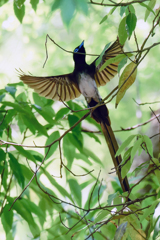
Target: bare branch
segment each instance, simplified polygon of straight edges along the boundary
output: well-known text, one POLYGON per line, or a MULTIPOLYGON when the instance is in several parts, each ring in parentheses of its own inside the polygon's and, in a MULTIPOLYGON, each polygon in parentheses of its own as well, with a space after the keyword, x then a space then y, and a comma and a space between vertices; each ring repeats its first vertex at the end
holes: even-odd
POLYGON ((142 126, 146 125, 147 124, 155 119, 160 116, 160 114, 156 115, 156 116, 151 118, 147 121, 141 124, 138 124, 132 127, 125 128, 121 128, 121 130, 115 130, 114 132, 128 131, 130 131, 142 126))
POLYGON ((108 0, 113 3, 111 4, 107 4, 103 3, 103 0, 101 3, 97 2, 92 1, 94 0, 89 0, 91 1, 87 3, 92 4, 93 4, 101 6, 108 6, 113 7, 118 6, 116 7, 123 6, 128 6, 132 4, 141 3, 149 1, 150 0, 136 0, 138 1, 134 0, 136 1, 131 1, 126 3, 122 3, 122 1, 118 3, 115 2, 111 0, 108 0))

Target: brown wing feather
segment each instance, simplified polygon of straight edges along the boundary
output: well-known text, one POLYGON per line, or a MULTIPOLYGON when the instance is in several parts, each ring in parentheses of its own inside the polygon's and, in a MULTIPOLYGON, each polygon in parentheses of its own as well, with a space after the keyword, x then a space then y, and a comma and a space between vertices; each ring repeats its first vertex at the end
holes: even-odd
MULTIPOLYGON (((106 50, 104 54, 101 62, 100 63, 96 68, 96 72, 94 76, 95 76, 96 83, 98 87, 101 86, 105 85, 108 82, 117 74, 118 66, 119 62, 115 63, 113 63, 107 66, 103 71, 99 72, 100 67, 109 59, 114 57, 121 53, 123 53, 122 48, 123 50, 123 46, 119 43, 119 39, 117 37, 117 40, 106 50)), ((96 59, 93 63, 94 65, 95 63, 96 59)))
POLYGON ((68 101, 75 98, 79 97, 81 94, 78 88, 72 79, 72 74, 61 75, 57 76, 43 77, 38 77, 30 75, 26 75, 24 72, 20 71, 19 72, 19 76, 22 81, 30 87, 32 88, 40 95, 50 99, 62 101, 68 101))

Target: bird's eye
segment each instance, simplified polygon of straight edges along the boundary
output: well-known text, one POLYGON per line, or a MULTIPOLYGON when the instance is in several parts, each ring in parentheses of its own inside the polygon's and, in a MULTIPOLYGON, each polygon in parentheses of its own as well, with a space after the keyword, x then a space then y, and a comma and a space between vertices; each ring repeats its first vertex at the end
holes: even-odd
POLYGON ((74 51, 74 52, 78 52, 79 48, 76 48, 74 51))

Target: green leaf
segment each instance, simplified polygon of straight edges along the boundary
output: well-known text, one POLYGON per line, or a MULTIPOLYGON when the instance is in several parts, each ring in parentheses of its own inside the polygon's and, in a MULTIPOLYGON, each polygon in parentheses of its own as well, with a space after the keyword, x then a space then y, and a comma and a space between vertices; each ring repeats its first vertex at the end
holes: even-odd
POLYGON ((30 0, 31 5, 35 12, 36 12, 38 3, 39 3, 39 0, 30 0))
MULTIPOLYGON (((70 128, 71 127, 76 123, 78 122, 79 118, 77 116, 73 115, 69 115, 68 118, 70 128)), ((79 123, 79 124, 75 126, 72 130, 72 132, 78 133, 77 134, 77 136, 80 132, 81 134, 81 123, 79 123)))
POLYGON ((42 154, 36 151, 32 150, 30 150, 30 153, 37 161, 42 162, 43 158, 44 158, 42 154))
POLYGON ((108 14, 106 14, 102 19, 99 24, 101 24, 108 19, 108 14))
POLYGON ((29 150, 25 150, 22 146, 18 146, 14 145, 14 149, 15 147, 19 153, 20 154, 27 158, 28 159, 33 160, 31 161, 36 162, 35 157, 34 159, 34 155, 33 157, 29 150))
POLYGON ((127 15, 126 22, 126 28, 129 38, 131 37, 132 33, 135 29, 137 21, 137 18, 135 14, 133 13, 129 13, 129 15, 127 15))
POLYGON ((103 50, 99 57, 96 61, 95 63, 96 67, 101 63, 102 59, 103 56, 105 52, 109 47, 111 43, 111 42, 107 44, 106 45, 103 50))
POLYGON ((56 113, 55 120, 57 121, 61 119, 67 114, 70 112, 70 109, 66 108, 62 108, 56 113))
POLYGON ((139 2, 140 5, 148 9, 148 11, 152 12, 155 16, 155 13, 150 6, 145 4, 146 3, 141 3, 139 2))
POLYGON ((2 180, 2 184, 5 190, 7 191, 8 183, 7 185, 8 175, 9 175, 8 172, 8 166, 6 160, 5 163, 3 165, 3 174, 1 182, 2 180))
MULTIPOLYGON (((71 109, 76 111, 77 110, 82 110, 83 109, 82 106, 81 106, 75 102, 71 101, 68 101, 67 103, 68 105, 71 109)), ((85 114, 83 113, 82 113, 83 115, 85 114)))
MULTIPOLYGON (((46 154, 48 155, 46 157, 46 159, 47 159, 52 156, 52 158, 53 158, 52 154, 53 155, 56 150, 58 146, 59 142, 58 141, 54 143, 51 147, 49 151, 49 152, 48 151, 48 148, 45 148, 45 156, 46 154), (48 153, 48 154, 47 153, 48 152, 48 153)), ((49 145, 50 144, 54 141, 58 139, 60 136, 59 131, 56 131, 52 133, 48 138, 45 144, 45 145, 49 145)))
POLYGON ((141 222, 145 219, 151 214, 153 214, 157 205, 160 201, 160 199, 158 199, 156 200, 151 202, 151 206, 148 208, 143 210, 143 215, 141 216, 139 215, 141 222))
POLYGON ((123 163, 130 157, 131 151, 133 147, 134 146, 131 147, 128 149, 127 150, 124 154, 123 157, 123 162, 122 160, 121 166, 122 164, 123 163))
MULTIPOLYGON (((107 221, 111 216, 110 212, 109 214, 108 211, 104 210, 100 210, 97 215, 97 216, 94 217, 94 218, 96 222, 107 221)), ((110 210, 112 210, 111 208, 110 210)))
POLYGON ((127 39, 128 35, 127 36, 126 25, 126 17, 124 17, 121 21, 118 28, 118 34, 119 40, 121 45, 125 45, 124 44, 127 39))
POLYGON ((71 195, 67 190, 57 183, 57 182, 46 170, 45 172, 43 168, 41 168, 43 172, 46 176, 50 182, 64 198, 66 197, 70 199, 72 202, 72 198, 71 195))
POLYGON ((35 136, 36 131, 35 127, 32 123, 28 117, 27 119, 27 116, 23 114, 20 114, 22 115, 18 117, 18 119, 20 123, 20 127, 22 132, 26 129, 26 126, 35 136))
POLYGON ((70 187, 71 193, 71 194, 74 198, 74 199, 78 205, 79 206, 81 207, 81 199, 82 201, 81 197, 82 199, 81 192, 81 188, 78 182, 74 179, 69 179, 68 182, 70 187))
POLYGON ((79 0, 75 0, 76 7, 77 9, 82 11, 85 15, 88 15, 88 4, 86 0, 83 0, 79 1, 79 0))
POLYGON ((141 148, 142 141, 143 143, 142 137, 139 137, 138 139, 133 146, 132 150, 131 151, 131 159, 130 160, 132 161, 135 155, 139 148, 141 148))
POLYGON ((7 92, 9 92, 14 98, 15 96, 15 94, 17 90, 15 87, 10 86, 6 86, 5 88, 7 92))
POLYGON ((16 110, 12 109, 8 109, 10 110, 7 110, 7 113, 4 119, 4 113, 2 116, 2 120, 1 118, 2 124, 1 122, 0 129, 4 130, 2 129, 8 128, 8 125, 11 124, 12 121, 14 116, 16 115, 16 110))
POLYGON ((13 210, 11 210, 9 211, 10 206, 8 205, 10 204, 6 204, 4 208, 3 207, 3 211, 1 217, 1 221, 6 234, 6 237, 8 233, 12 230, 13 218, 13 210))
POLYGON ((121 171, 122 178, 123 180, 129 171, 131 167, 132 163, 133 162, 129 159, 125 164, 124 166, 123 164, 123 168, 122 166, 121 171))
POLYGON ((145 170, 146 173, 150 163, 149 161, 144 163, 143 163, 139 165, 139 166, 134 169, 135 175, 136 177, 140 172, 141 170, 145 170))
POLYGON ((108 196, 108 200, 107 201, 108 205, 111 205, 112 201, 118 196, 119 196, 119 193, 117 192, 113 194, 111 194, 108 196))
POLYGON ((30 124, 31 122, 33 126, 34 126, 36 130, 39 130, 37 131, 43 135, 48 136, 48 134, 44 126, 39 123, 34 115, 33 115, 29 118, 30 124))
POLYGON ((39 218, 42 228, 43 226, 43 225, 46 220, 46 214, 47 208, 46 204, 47 206, 45 199, 43 198, 41 198, 38 205, 38 208, 40 208, 43 214, 43 219, 41 218, 39 218))
POLYGON ((0 3, 0 7, 9 1, 10 0, 1 0, 0 3))
MULTIPOLYGON (((117 195, 113 200, 113 205, 115 205, 122 204, 123 203, 123 199, 121 195, 120 196, 119 191, 117 195)), ((117 211, 120 211, 122 207, 121 205, 120 206, 116 206, 117 211)))
POLYGON ((123 59, 122 60, 118 65, 118 73, 120 73, 120 71, 125 65, 127 63, 128 57, 127 57, 123 59))
POLYGON ((112 63, 113 63, 117 62, 115 63, 119 62, 126 57, 126 55, 129 57, 130 57, 134 54, 129 53, 128 54, 119 54, 115 57, 111 58, 106 61, 105 62, 100 68, 99 71, 100 72, 106 68, 106 67, 112 63))
POLYGON ((9 163, 14 175, 18 182, 20 186, 20 187, 24 188, 24 181, 25 181, 24 177, 22 173, 21 167, 16 158, 10 153, 8 153, 9 159, 10 157, 9 163))
MULTIPOLYGON (((6 93, 6 90, 4 89, 0 89, 0 95, 3 95, 1 94, 6 93)), ((8 85, 9 85, 9 84, 8 83, 8 85)))
POLYGON ((6 158, 6 154, 3 149, 0 148, 0 174, 1 174, 4 168, 5 168, 3 162, 4 162, 6 158))
POLYGON ((20 22, 21 24, 23 19, 23 18, 25 14, 25 7, 23 4, 21 7, 17 7, 16 3, 15 2, 17 1, 14 1, 14 12, 16 16, 20 22))
POLYGON ((28 110, 28 108, 25 108, 20 105, 21 104, 6 101, 4 101, 3 104, 4 106, 8 106, 13 108, 14 109, 18 112, 23 113, 29 115, 33 114, 31 112, 31 111, 28 110))
POLYGON ((120 9, 120 16, 122 17, 127 7, 128 6, 121 6, 120 9))
POLYGON ((154 162, 155 164, 158 168, 154 171, 158 181, 158 182, 160 186, 160 169, 159 171, 160 164, 159 160, 156 158, 152 158, 151 164, 152 163, 154 162))
MULTIPOLYGON (((33 99, 35 103, 36 104, 41 107, 48 106, 52 105, 54 101, 50 99, 48 99, 44 97, 41 96, 35 92, 33 92, 32 97, 33 95, 33 99)), ((53 108, 52 111, 53 112, 54 112, 53 108)), ((51 109, 50 110, 51 112, 51 109)))
POLYGON ((5 96, 5 94, 1 94, 3 95, 0 95, 0 102, 2 102, 2 101, 5 96))
POLYGON ((52 112, 46 110, 46 107, 41 107, 35 104, 31 106, 49 123, 53 125, 55 125, 55 122, 52 118, 54 117, 52 113, 52 112))
POLYGON ((20 103, 24 102, 23 103, 24 105, 28 105, 27 101, 27 97, 25 93, 26 92, 23 92, 19 94, 16 98, 16 100, 20 103))
POLYGON ((110 222, 112 221, 108 222, 109 223, 105 224, 101 227, 101 231, 103 235, 101 236, 107 236, 108 240, 113 239, 114 239, 114 237, 117 227, 112 223, 110 222))
POLYGON ((37 216, 39 219, 40 221, 43 217, 44 219, 44 215, 42 210, 33 202, 29 201, 29 199, 24 199, 24 198, 21 200, 23 204, 23 208, 24 206, 25 208, 28 212, 33 213, 36 215, 37 215, 37 216))
MULTIPOLYGON (((67 135, 71 137, 68 138, 72 140, 70 140, 71 144, 73 144, 71 143, 75 144, 75 145, 79 150, 80 151, 82 150, 83 144, 83 137, 81 131, 81 123, 80 123, 72 129, 72 136, 69 132, 69 135, 67 135)), ((70 115, 68 116, 69 126, 71 127, 76 123, 78 122, 79 119, 80 118, 74 115, 70 115)))
POLYGON ((58 7, 59 9, 61 5, 63 0, 58 0, 60 1, 54 0, 54 3, 52 5, 51 10, 54 11, 58 9, 58 7))
POLYGON ((91 138, 93 138, 97 143, 101 144, 101 142, 97 136, 96 135, 96 134, 89 132, 83 132, 86 134, 91 138))
POLYGON ((101 24, 105 21, 106 21, 110 14, 111 15, 115 10, 116 9, 118 8, 116 6, 112 8, 107 15, 104 16, 100 23, 101 24))
POLYGON ((75 11, 75 5, 74 0, 62 0, 60 7, 61 9, 61 15, 64 25, 66 25, 68 27, 70 23, 71 19, 73 19, 73 18, 75 11))
POLYGON ((128 88, 132 87, 131 86, 135 81, 137 74, 137 64, 134 62, 132 62, 126 66, 121 75, 119 81, 119 87, 118 85, 119 90, 116 97, 116 102, 115 107, 117 107, 119 103, 124 96, 128 88))
POLYGON ((116 153, 115 157, 120 155, 123 150, 128 146, 135 136, 138 136, 136 135, 132 135, 128 137, 122 144, 119 148, 117 152, 116 153))
POLYGON ((77 132, 77 134, 73 133, 68 133, 68 137, 70 144, 72 144, 81 152, 82 151, 83 143, 83 137, 82 139, 81 133, 79 136, 77 132), (80 137, 80 135, 81 136, 81 140, 80 137))
MULTIPOLYGON (((36 237, 40 235, 40 231, 38 226, 35 222, 33 217, 32 216, 30 211, 26 210, 26 209, 23 204, 23 199, 18 199, 14 204, 12 208, 13 209, 26 221, 27 221, 29 227, 34 237, 36 237)), ((7 199, 10 205, 13 203, 14 200, 15 199, 8 196, 7 199)))
MULTIPOLYGON (((83 151, 79 152, 81 153, 75 153, 74 156, 75 159, 79 159, 83 161, 91 166, 92 166, 92 164, 88 157, 88 155, 87 157, 84 153, 83 155, 83 151)), ((81 165, 80 167, 82 167, 81 165)), ((87 172, 88 172, 88 171, 87 170, 87 172)))
POLYGON ((128 222, 125 222, 121 224, 117 229, 115 235, 114 240, 122 240, 123 237, 126 231, 127 226, 128 222))
POLYGON ((96 204, 97 206, 98 198, 99 198, 100 200, 102 195, 106 189, 106 186, 102 185, 101 184, 101 189, 99 185, 96 185, 95 189, 94 187, 93 186, 90 190, 90 191, 88 195, 89 196, 86 202, 84 207, 85 209, 88 208, 93 208, 96 204), (94 189, 94 190, 93 192, 93 187, 94 189))
POLYGON ((19 86, 24 87, 24 83, 22 82, 18 82, 16 83, 9 83, 6 85, 10 86, 15 87, 19 86))
POLYGON ((146 145, 146 147, 148 151, 148 152, 152 158, 153 156, 153 145, 151 140, 147 135, 143 135, 143 139, 146 145))
POLYGON ((127 17, 128 14, 129 16, 129 13, 134 13, 135 15, 135 10, 132 4, 131 4, 128 6, 127 7, 125 12, 127 17))
POLYGON ((26 126, 23 120, 22 114, 18 114, 17 116, 18 120, 18 126, 21 133, 21 134, 26 130, 26 126))
POLYGON ((101 160, 93 153, 95 152, 88 150, 90 149, 84 148, 83 147, 83 152, 87 157, 91 157, 94 161, 102 166, 103 166, 103 164, 101 160))
POLYGON ((32 112, 29 112, 31 113, 27 116, 26 114, 22 114, 22 116, 21 116, 25 125, 26 125, 33 134, 35 134, 36 129, 40 134, 47 136, 48 136, 46 129, 43 125, 40 124, 32 112))
POLYGON ((14 0, 14 2, 18 9, 19 8, 20 9, 24 3, 26 1, 24 0, 14 0))
MULTIPOLYGON (((86 181, 81 184, 80 183, 80 187, 82 190, 87 187, 92 183, 93 183, 93 180, 91 179, 87 181, 86 181)), ((89 170, 85 171, 88 172, 88 171, 89 170)))
POLYGON ((151 10, 150 9, 154 10, 153 9, 156 3, 156 0, 150 0, 148 4, 149 10, 147 7, 145 14, 144 20, 146 21, 148 17, 150 14, 151 10))
POLYGON ((73 161, 75 157, 75 152, 76 154, 75 150, 75 146, 74 148, 73 144, 67 144, 70 142, 69 139, 68 134, 64 136, 63 141, 63 153, 66 158, 68 163, 67 166, 67 167, 71 168, 73 161))

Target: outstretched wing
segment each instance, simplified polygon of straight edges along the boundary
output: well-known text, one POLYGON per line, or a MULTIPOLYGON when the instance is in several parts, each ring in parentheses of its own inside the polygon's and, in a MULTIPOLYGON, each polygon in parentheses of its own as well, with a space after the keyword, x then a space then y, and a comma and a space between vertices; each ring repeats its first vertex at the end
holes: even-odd
POLYGON ((21 70, 17 72, 19 72, 19 76, 22 81, 30 87, 32 88, 40 95, 50 99, 62 101, 68 101, 75 98, 79 97, 81 94, 79 90, 77 85, 74 83, 72 73, 70 74, 54 76, 40 77, 33 76, 31 75, 27 75, 22 71, 21 70))
MULTIPOLYGON (((101 86, 105 85, 108 82, 117 74, 118 66, 119 62, 108 65, 105 69, 100 72, 99 71, 100 67, 109 59, 114 57, 121 53, 123 53, 123 46, 119 43, 119 39, 117 37, 117 39, 105 52, 100 63, 96 68, 96 72, 94 76, 95 78, 96 83, 98 87, 101 86)), ((95 64, 96 59, 92 64, 95 64)))

